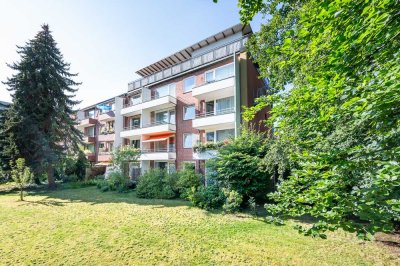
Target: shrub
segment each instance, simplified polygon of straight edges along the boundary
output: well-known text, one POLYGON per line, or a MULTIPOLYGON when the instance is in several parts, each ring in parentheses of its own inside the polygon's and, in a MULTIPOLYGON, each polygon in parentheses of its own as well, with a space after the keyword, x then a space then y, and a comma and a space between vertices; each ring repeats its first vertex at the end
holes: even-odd
POLYGON ((201 184, 201 175, 196 173, 195 174, 195 169, 190 165, 185 165, 184 167, 178 174, 177 188, 179 192, 181 198, 186 199, 188 198, 188 195, 191 189, 193 188, 197 189, 201 184))
POLYGON ((107 179, 109 186, 109 190, 115 190, 119 192, 123 192, 128 190, 129 183, 129 179, 125 176, 119 171, 115 171, 111 173, 110 174, 108 180, 107 179))
POLYGON ((170 174, 166 171, 161 169, 151 169, 140 176, 138 181, 137 188, 137 196, 141 198, 150 198, 167 199, 176 198, 178 195, 178 191, 176 186, 177 180, 177 173, 170 174))
POLYGON ((207 142, 205 143, 199 143, 195 145, 194 144, 193 151, 196 152, 200 152, 198 153, 204 152, 208 150, 217 150, 226 144, 225 142, 207 142))
POLYGON ((205 186, 201 186, 196 189, 195 187, 192 187, 190 191, 188 191, 188 198, 193 205, 201 208, 204 209, 208 210, 220 208, 224 202, 225 198, 224 194, 221 190, 217 185, 213 184, 214 185, 205 186))
POLYGON ((77 175, 73 174, 69 174, 71 175, 64 176, 62 179, 63 182, 66 183, 71 182, 75 182, 79 181, 79 177, 78 179, 77 175))
POLYGON ((260 201, 266 201, 266 193, 273 191, 273 184, 274 172, 267 167, 263 160, 268 151, 269 143, 264 134, 252 131, 244 128, 240 136, 224 146, 220 149, 216 158, 208 162, 208 167, 212 168, 216 173, 214 177, 221 187, 230 189, 235 191, 242 195, 246 201, 251 196, 260 201))
POLYGON ((222 206, 224 211, 227 213, 234 213, 238 211, 239 211, 240 205, 242 204, 243 198, 238 192, 233 190, 223 189, 223 192, 226 199, 224 205, 222 206))
POLYGON ((126 192, 130 187, 130 180, 119 171, 114 171, 109 174, 108 179, 104 179, 104 176, 100 175, 101 176, 97 176, 95 180, 91 180, 96 186, 99 189, 103 192, 108 191, 116 191, 122 193, 122 192, 126 192))

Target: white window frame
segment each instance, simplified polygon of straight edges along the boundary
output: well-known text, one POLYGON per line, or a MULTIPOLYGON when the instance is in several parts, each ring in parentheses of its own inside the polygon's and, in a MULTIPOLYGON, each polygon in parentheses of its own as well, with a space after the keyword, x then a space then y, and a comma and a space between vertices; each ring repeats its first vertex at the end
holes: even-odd
POLYGON ((220 129, 212 131, 205 131, 205 140, 206 142, 210 142, 211 141, 207 141, 207 133, 213 133, 214 135, 214 141, 212 142, 216 143, 218 142, 217 139, 217 131, 227 130, 231 130, 233 129, 234 131, 234 138, 235 136, 236 131, 235 128, 224 128, 226 129, 220 129))
MULTIPOLYGON (((226 67, 230 65, 232 65, 235 63, 228 63, 230 64, 226 64, 222 66, 209 70, 205 72, 204 73, 204 83, 210 83, 215 82, 220 80, 221 79, 217 80, 216 79, 215 74, 216 70, 221 68, 226 67), (207 81, 206 78, 206 74, 211 72, 213 73, 213 77, 211 81, 207 81)), ((229 76, 228 78, 230 78, 229 76)))
POLYGON ((195 104, 190 104, 192 105, 187 105, 183 107, 183 120, 191 120, 195 119, 196 113, 195 104), (193 105, 194 110, 194 114, 193 118, 185 118, 186 111, 188 107, 192 107, 193 105))
POLYGON ((183 133, 183 148, 193 148, 193 147, 195 144, 198 138, 197 137, 198 135, 194 133, 183 133), (192 140, 191 147, 189 147, 185 146, 185 135, 192 135, 192 140))
POLYGON ((187 93, 191 92, 196 85, 196 76, 192 76, 185 78, 182 82, 182 87, 183 93, 187 93), (185 81, 190 79, 193 79, 194 83, 193 81, 193 85, 189 90, 185 90, 185 81))

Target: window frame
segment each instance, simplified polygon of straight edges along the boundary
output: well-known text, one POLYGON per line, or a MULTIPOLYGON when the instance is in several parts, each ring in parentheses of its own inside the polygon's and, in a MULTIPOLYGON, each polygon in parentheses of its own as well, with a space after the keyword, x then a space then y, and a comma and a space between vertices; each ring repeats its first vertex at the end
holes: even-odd
POLYGON ((226 64, 222 66, 217 67, 204 72, 204 82, 205 84, 214 82, 229 78, 234 76, 235 74, 235 67, 233 62, 226 64), (226 78, 216 80, 216 70, 225 67, 229 66, 232 65, 233 67, 234 73, 233 75, 226 78), (206 80, 207 73, 212 73, 212 80, 208 81, 207 82, 207 78, 206 80))
POLYGON ((193 148, 194 144, 194 135, 196 134, 192 133, 183 133, 183 141, 182 145, 183 143, 183 148, 188 149, 189 149, 193 148), (191 146, 189 147, 185 146, 185 136, 188 136, 186 135, 191 135, 191 146))
POLYGON ((187 105, 183 106, 183 120, 188 121, 186 120, 191 120, 195 119, 196 115, 196 113, 195 104, 190 104, 192 105, 187 105), (194 111, 193 118, 185 118, 186 111, 188 107, 193 107, 194 111))
POLYGON ((191 76, 186 78, 185 78, 182 83, 182 89, 183 93, 187 93, 191 92, 196 85, 196 76, 191 76), (189 90, 185 90, 185 82, 190 79, 193 79, 193 85, 189 90))

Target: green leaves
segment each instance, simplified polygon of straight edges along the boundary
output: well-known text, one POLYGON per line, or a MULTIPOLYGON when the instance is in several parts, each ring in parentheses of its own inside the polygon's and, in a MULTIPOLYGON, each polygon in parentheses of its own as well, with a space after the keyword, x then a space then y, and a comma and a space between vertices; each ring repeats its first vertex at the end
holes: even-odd
POLYGON ((324 1, 267 1, 262 11, 270 16, 259 32, 254 35, 248 43, 249 50, 260 67, 261 75, 269 78, 272 86, 271 96, 261 98, 257 105, 245 110, 244 118, 249 121, 259 109, 272 107, 268 125, 275 125, 275 135, 280 144, 288 146, 286 158, 290 158, 291 176, 281 180, 277 191, 269 195, 275 204, 266 205, 271 214, 299 216, 306 214, 316 217, 318 221, 310 228, 298 228, 305 235, 320 236, 325 231, 339 228, 356 233, 363 239, 370 239, 373 234, 380 231, 387 232, 393 230, 394 224, 400 220, 399 204, 400 194, 399 180, 400 144, 400 21, 398 11, 398 2, 394 0, 350 1, 324 1), (284 89, 287 84, 293 85, 290 90, 284 89))

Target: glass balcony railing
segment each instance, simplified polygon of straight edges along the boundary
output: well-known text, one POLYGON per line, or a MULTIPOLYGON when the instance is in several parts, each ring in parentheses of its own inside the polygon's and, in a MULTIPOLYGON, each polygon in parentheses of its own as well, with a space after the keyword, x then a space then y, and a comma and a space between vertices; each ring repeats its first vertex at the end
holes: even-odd
POLYGON ((208 112, 197 113, 195 116, 195 118, 201 118, 213 116, 222 115, 232 113, 236 112, 235 111, 234 107, 230 107, 230 108, 223 109, 210 111, 208 112))

